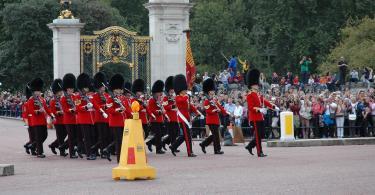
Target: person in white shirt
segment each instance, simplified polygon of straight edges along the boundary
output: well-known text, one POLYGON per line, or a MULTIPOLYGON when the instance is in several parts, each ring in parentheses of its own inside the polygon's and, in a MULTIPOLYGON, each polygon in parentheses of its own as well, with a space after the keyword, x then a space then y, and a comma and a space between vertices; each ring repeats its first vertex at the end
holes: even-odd
POLYGON ((203 77, 203 81, 207 80, 207 79, 211 77, 208 76, 208 72, 205 72, 203 77))
POLYGON ((238 101, 236 101, 236 105, 234 110, 235 126, 240 127, 241 127, 242 119, 243 112, 243 108, 238 101))

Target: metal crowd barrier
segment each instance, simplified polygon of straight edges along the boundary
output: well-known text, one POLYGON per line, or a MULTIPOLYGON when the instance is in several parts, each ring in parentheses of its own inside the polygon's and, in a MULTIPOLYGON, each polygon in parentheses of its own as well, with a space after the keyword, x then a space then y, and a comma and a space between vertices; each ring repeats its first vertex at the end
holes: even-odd
POLYGON ((0 111, 0 116, 7 117, 16 118, 20 118, 22 114, 22 111, 20 110, 16 110, 18 109, 14 110, 1 108, 0 111))

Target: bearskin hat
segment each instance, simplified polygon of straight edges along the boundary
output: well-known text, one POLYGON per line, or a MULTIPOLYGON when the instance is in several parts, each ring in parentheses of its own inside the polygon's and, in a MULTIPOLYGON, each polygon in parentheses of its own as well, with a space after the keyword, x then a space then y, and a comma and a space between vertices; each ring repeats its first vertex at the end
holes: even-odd
POLYGON ((51 87, 53 93, 56 94, 58 92, 63 90, 63 81, 60 79, 55 79, 52 84, 51 87))
POLYGON ((91 80, 89 75, 85 73, 81 73, 77 78, 77 88, 81 90, 81 89, 86 88, 90 88, 91 86, 91 80))
POLYGON ((174 77, 172 76, 170 76, 166 79, 165 84, 165 90, 168 94, 169 90, 173 89, 173 81, 174 77))
POLYGON ((110 84, 109 82, 110 88, 111 90, 120 89, 122 89, 124 85, 124 79, 122 75, 120 74, 115 74, 110 80, 110 84))
POLYGON ((99 72, 95 74, 94 77, 94 86, 97 90, 98 89, 102 87, 107 84, 107 79, 105 73, 101 72, 99 72))
POLYGON ((144 92, 145 88, 145 85, 144 80, 140 79, 136 79, 136 81, 135 79, 132 85, 132 91, 133 93, 140 92, 144 92))
POLYGON ((125 93, 127 93, 131 92, 132 84, 129 82, 125 82, 124 85, 125 93))
POLYGON ((254 85, 259 85, 259 80, 260 74, 259 70, 255 69, 250 70, 247 74, 246 77, 247 84, 249 88, 254 85))
POLYGON ((76 85, 76 77, 71 73, 67 73, 69 74, 64 75, 63 80, 63 86, 64 90, 69 89, 67 88, 71 88, 75 89, 76 85))
POLYGON ((41 78, 37 78, 31 81, 29 86, 30 86, 31 91, 42 91, 43 85, 44 83, 42 79, 41 78))
POLYGON ((216 90, 216 87, 213 79, 210 78, 206 79, 203 83, 203 92, 205 93, 209 93, 207 92, 212 91, 216 90))
POLYGON ((32 92, 29 85, 31 83, 28 83, 25 87, 25 93, 26 99, 28 99, 32 96, 32 92))
POLYGON ((160 80, 159 80, 155 81, 155 82, 152 87, 152 93, 154 93, 163 92, 164 88, 164 82, 160 80))
POLYGON ((188 89, 186 78, 184 75, 180 74, 178 75, 176 75, 173 80, 173 84, 174 90, 176 94, 179 94, 180 92, 188 89))

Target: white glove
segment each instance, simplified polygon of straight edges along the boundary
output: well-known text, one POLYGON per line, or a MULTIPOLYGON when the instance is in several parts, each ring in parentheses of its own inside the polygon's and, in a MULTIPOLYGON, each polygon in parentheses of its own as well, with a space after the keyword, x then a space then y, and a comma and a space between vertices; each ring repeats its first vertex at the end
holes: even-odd
POLYGON ((102 115, 106 120, 108 117, 108 113, 107 115, 104 111, 102 114, 102 115))
POLYGON ((203 120, 205 118, 204 115, 200 115, 200 119, 203 120))
POLYGON ((93 108, 93 104, 91 103, 87 103, 86 107, 89 109, 93 108))
POLYGON ((276 111, 280 111, 280 108, 276 106, 275 107, 274 111, 275 110, 276 111))
POLYGON ((107 109, 108 108, 111 108, 113 105, 113 103, 109 104, 106 104, 107 109))

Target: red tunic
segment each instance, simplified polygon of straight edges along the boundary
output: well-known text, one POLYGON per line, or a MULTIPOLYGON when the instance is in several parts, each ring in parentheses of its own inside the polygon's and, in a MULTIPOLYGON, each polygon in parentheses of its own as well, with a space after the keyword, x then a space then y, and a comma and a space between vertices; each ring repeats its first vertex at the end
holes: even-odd
POLYGON ((263 115, 262 113, 257 111, 255 108, 262 108, 262 104, 264 101, 264 106, 265 106, 272 109, 273 105, 263 98, 261 95, 254 91, 252 91, 247 95, 248 111, 248 120, 251 121, 263 121, 264 119, 263 115))
POLYGON ((150 122, 153 122, 162 123, 164 119, 163 117, 162 108, 161 106, 163 105, 158 104, 156 100, 153 98, 151 98, 148 102, 148 108, 150 111, 155 117, 156 118, 150 117, 150 122))
POLYGON ((166 96, 164 96, 163 101, 163 105, 164 109, 166 112, 166 114, 169 118, 169 122, 177 122, 177 113, 176 108, 175 101, 174 99, 170 101, 169 102, 169 98, 166 96))
MULTIPOLYGON (((75 103, 76 101, 77 115, 77 124, 89 124, 93 125, 94 123, 94 109, 92 108, 88 109, 86 106, 88 102, 80 95, 78 95, 77 94, 75 103)), ((87 96, 91 102, 92 104, 92 96, 87 96)))
POLYGON ((60 106, 59 104, 54 97, 50 102, 50 108, 51 114, 52 112, 55 116, 55 121, 53 123, 54 125, 58 125, 63 124, 63 113, 58 113, 59 111, 63 111, 62 109, 61 100, 60 102, 60 106))
POLYGON ((98 92, 94 94, 93 97, 92 103, 93 103, 95 110, 95 117, 94 119, 95 123, 108 123, 108 117, 107 119, 103 117, 103 115, 100 111, 101 108, 104 111, 106 111, 106 103, 108 102, 109 96, 107 93, 103 93, 102 95, 104 99, 103 100, 98 92))
MULTIPOLYGON (((190 105, 189 98, 189 96, 183 96, 177 95, 175 99, 176 99, 176 105, 179 111, 189 122, 190 120, 190 113, 191 111, 197 114, 198 114, 198 112, 196 108, 192 105, 190 105)), ((181 117, 179 115, 178 117, 178 122, 183 123, 183 121, 181 117)))
POLYGON ((220 111, 223 115, 226 115, 227 114, 225 110, 217 101, 213 100, 209 101, 211 100, 206 99, 204 102, 204 106, 206 113, 206 124, 209 125, 220 125, 220 121, 219 114, 220 111), (217 109, 217 107, 220 109, 218 113, 217 111, 213 111, 217 109), (212 104, 216 104, 217 105, 212 105, 212 104))
MULTIPOLYGON (((63 123, 63 124, 67 125, 72 124, 76 124, 76 112, 73 112, 69 109, 75 109, 70 105, 68 103, 67 97, 63 96, 61 100, 62 107, 64 112, 63 123)), ((75 102, 76 98, 74 94, 70 95, 71 100, 74 105, 75 105, 75 102)))
POLYGON ((108 104, 112 104, 113 105, 109 108, 107 110, 109 117, 109 127, 124 127, 125 123, 125 119, 127 119, 126 109, 127 109, 125 104, 127 103, 126 100, 127 99, 123 96, 118 96, 117 98, 120 100, 125 108, 125 111, 117 111, 115 110, 122 107, 119 105, 111 98, 108 99, 108 104))
POLYGON ((46 116, 51 114, 51 113, 48 107, 47 107, 45 99, 41 97, 38 97, 42 105, 45 112, 35 112, 40 109, 38 105, 35 104, 35 102, 34 97, 30 97, 27 104, 27 114, 29 117, 31 123, 29 123, 29 126, 40 126, 47 125, 46 116))
POLYGON ((27 109, 28 101, 25 101, 22 106, 22 117, 25 123, 29 126, 33 126, 31 120, 29 115, 28 117, 27 109))

